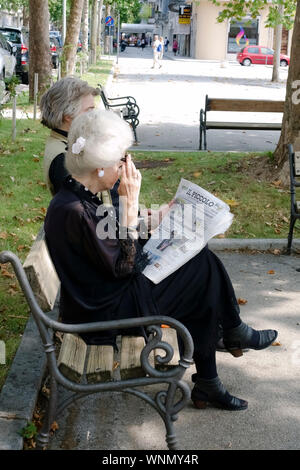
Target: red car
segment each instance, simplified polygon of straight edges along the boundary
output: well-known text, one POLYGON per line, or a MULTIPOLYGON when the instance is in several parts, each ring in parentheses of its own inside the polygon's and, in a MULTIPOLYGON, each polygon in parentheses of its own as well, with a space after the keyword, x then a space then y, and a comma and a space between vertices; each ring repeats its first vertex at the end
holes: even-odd
MULTIPOLYGON (((251 45, 252 46, 247 46, 242 49, 237 55, 237 60, 241 65, 248 66, 252 64, 273 65, 274 50, 263 46, 251 45)), ((280 66, 286 66, 290 64, 290 58, 286 55, 280 54, 280 66)))

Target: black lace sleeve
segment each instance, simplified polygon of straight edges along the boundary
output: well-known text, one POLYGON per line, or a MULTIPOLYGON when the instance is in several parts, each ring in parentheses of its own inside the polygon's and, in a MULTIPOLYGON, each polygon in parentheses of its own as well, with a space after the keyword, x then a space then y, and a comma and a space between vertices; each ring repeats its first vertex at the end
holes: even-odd
POLYGON ((116 273, 119 277, 123 277, 135 272, 141 272, 145 268, 148 263, 148 257, 146 253, 143 253, 142 246, 140 245, 138 240, 134 240, 130 238, 119 240, 120 246, 120 253, 115 266, 116 273))

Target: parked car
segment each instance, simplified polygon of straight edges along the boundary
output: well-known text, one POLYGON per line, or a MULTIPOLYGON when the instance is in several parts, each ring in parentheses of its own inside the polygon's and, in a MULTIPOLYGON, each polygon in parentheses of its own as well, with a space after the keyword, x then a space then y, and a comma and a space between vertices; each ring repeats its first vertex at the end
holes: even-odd
POLYGON ((28 48, 25 36, 20 28, 9 27, 1 26, 0 31, 10 43, 17 48, 16 53, 16 75, 20 77, 23 84, 28 84, 29 57, 28 52, 28 48))
MULTIPOLYGON (((255 45, 247 46, 242 49, 237 55, 237 60, 240 64, 245 66, 249 66, 253 64, 273 65, 274 50, 263 46, 255 45)), ((286 66, 290 64, 290 58, 286 55, 280 54, 280 66, 286 66)))
POLYGON ((62 39, 61 35, 59 31, 50 31, 49 34, 50 40, 54 37, 56 38, 59 44, 59 46, 61 49, 63 45, 62 43, 62 39))
POLYGON ((15 55, 16 51, 16 47, 9 43, 4 35, 0 33, 0 80, 3 81, 7 78, 11 78, 15 74, 16 64, 16 59, 15 55))
POLYGON ((53 36, 51 37, 50 38, 50 49, 52 60, 52 64, 54 69, 57 69, 58 67, 59 60, 61 53, 61 49, 59 41, 57 37, 53 36))

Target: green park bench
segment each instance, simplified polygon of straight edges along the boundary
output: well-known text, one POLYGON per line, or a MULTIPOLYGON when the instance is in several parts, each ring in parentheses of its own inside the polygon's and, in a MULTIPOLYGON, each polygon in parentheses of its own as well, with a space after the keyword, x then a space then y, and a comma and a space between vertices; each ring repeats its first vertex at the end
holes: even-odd
POLYGON ((34 319, 39 331, 46 355, 48 368, 47 384, 50 384, 50 396, 43 424, 37 438, 37 449, 44 449, 48 446, 51 426, 54 421, 59 421, 62 411, 77 399, 100 392, 125 392, 143 399, 157 411, 163 420, 166 428, 166 441, 169 449, 179 449, 173 423, 177 419, 177 415, 190 399, 190 387, 182 379, 186 370, 193 362, 193 342, 189 332, 180 322, 167 316, 150 316, 102 322, 75 324, 65 324, 57 320, 60 283, 49 255, 44 236, 44 231, 41 229, 23 265, 15 254, 9 251, 0 252, 0 263, 11 262, 34 319), (85 344, 79 333, 112 330, 124 330, 137 327, 145 328, 146 336, 118 336, 120 351, 117 357, 113 347, 104 345, 98 346, 85 344), (144 391, 144 386, 164 384, 165 388, 154 395, 144 391), (58 391, 59 384, 70 392, 70 398, 61 400, 58 391), (177 340, 180 336, 183 347, 180 355, 177 340), (62 342, 59 348, 56 332, 60 332, 58 336, 62 337, 62 342), (162 325, 170 327, 162 329, 162 325))
POLYGON ((297 202, 296 193, 296 188, 300 188, 300 151, 294 152, 293 147, 290 143, 288 146, 289 161, 290 175, 290 193, 291 197, 290 204, 290 225, 288 237, 287 254, 291 253, 292 242, 293 236, 294 226, 297 219, 300 219, 300 200, 297 202))
POLYGON ((281 130, 281 123, 267 122, 262 122, 222 121, 217 121, 212 119, 208 119, 208 113, 214 111, 223 112, 272 113, 283 113, 284 109, 284 101, 264 100, 242 99, 220 98, 210 98, 206 94, 205 103, 205 108, 200 110, 200 127, 199 150, 201 150, 204 143, 204 150, 207 150, 207 130, 215 129, 216 130, 269 130, 281 130))
POLYGON ((99 89, 101 98, 103 102, 105 108, 120 112, 122 118, 131 125, 135 138, 135 142, 137 142, 137 138, 136 129, 139 124, 138 118, 140 111, 139 107, 136 102, 135 98, 131 96, 127 96, 112 98, 107 97, 105 90, 99 83, 98 85, 99 89))

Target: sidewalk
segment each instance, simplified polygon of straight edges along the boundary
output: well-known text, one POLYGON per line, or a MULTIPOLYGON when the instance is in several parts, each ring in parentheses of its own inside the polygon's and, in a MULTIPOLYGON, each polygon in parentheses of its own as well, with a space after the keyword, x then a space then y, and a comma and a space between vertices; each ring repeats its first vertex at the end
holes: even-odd
MULTIPOLYGON (((271 83, 272 71, 271 66, 260 66, 242 67, 236 62, 230 62, 223 68, 220 62, 208 61, 201 61, 185 57, 174 56, 172 52, 165 53, 161 69, 151 69, 152 63, 152 50, 148 47, 143 51, 136 48, 126 48, 125 52, 120 54, 115 76, 110 87, 110 96, 118 96, 131 95, 135 97, 141 110, 139 118, 140 124, 137 129, 139 144, 135 149, 156 150, 198 150, 199 142, 199 118, 200 108, 204 106, 205 95, 217 97, 233 97, 278 100, 285 98, 285 81, 287 77, 287 69, 282 68, 280 72, 282 83, 271 83)), ((208 149, 218 151, 271 151, 275 149, 280 133, 276 131, 217 131, 213 130, 208 132, 208 149)), ((239 120, 261 120, 270 119, 270 115, 247 113, 226 113, 226 119, 239 120)), ((271 119, 277 122, 282 116, 274 114, 271 119)))

